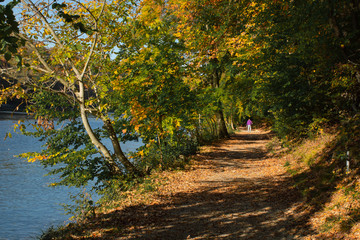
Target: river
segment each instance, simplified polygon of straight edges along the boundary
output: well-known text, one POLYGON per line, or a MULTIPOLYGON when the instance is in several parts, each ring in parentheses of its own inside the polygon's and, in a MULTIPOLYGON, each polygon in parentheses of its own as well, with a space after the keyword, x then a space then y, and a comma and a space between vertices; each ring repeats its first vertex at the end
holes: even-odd
MULTIPOLYGON (((12 240, 33 239, 47 229, 52 226, 56 227, 67 222, 70 216, 65 214, 63 208, 59 205, 62 203, 71 203, 69 199, 69 193, 74 193, 76 189, 61 187, 53 188, 46 186, 51 183, 54 177, 44 176, 48 171, 43 169, 39 163, 28 163, 25 159, 14 157, 22 152, 35 151, 41 149, 42 143, 31 137, 13 133, 12 126, 18 120, 2 119, 0 121, 0 240, 12 240), (4 141, 5 133, 12 130, 12 138, 8 138, 4 141)), ((125 152, 133 151, 142 144, 139 142, 129 142, 122 146, 125 152)), ((101 124, 95 119, 91 119, 91 125, 94 126, 101 124)), ((35 120, 26 120, 30 122, 35 120)))

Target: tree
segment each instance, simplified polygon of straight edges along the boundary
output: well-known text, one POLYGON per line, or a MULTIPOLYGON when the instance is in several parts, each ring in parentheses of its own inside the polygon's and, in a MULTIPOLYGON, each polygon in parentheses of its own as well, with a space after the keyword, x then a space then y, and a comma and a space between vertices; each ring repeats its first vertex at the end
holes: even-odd
POLYGON ((20 56, 16 54, 19 47, 24 45, 24 40, 13 36, 19 32, 18 22, 16 21, 13 9, 18 3, 20 1, 14 0, 4 5, 6 6, 0 5, 0 54, 4 55, 5 60, 9 61, 13 57, 11 56, 15 54, 17 62, 21 65, 21 60, 20 56))
POLYGON ((356 115, 359 104, 358 78, 359 20, 359 1, 279 1, 266 0, 250 3, 254 8, 248 8, 247 12, 251 13, 251 17, 246 17, 245 35, 251 36, 251 49, 260 49, 256 51, 251 50, 247 56, 237 54, 243 50, 243 46, 232 48, 236 55, 241 58, 235 60, 246 66, 246 70, 236 77, 244 97, 242 101, 253 108, 247 110, 267 119, 271 123, 278 134, 292 138, 304 137, 308 134, 308 130, 324 121, 338 122, 346 116, 356 115))
POLYGON ((231 1, 195 1, 190 0, 186 1, 171 1, 170 5, 174 15, 176 16, 179 22, 177 27, 178 31, 177 35, 179 39, 184 41, 188 49, 188 61, 192 62, 195 71, 201 72, 200 76, 203 82, 214 91, 214 113, 216 117, 216 123, 217 135, 220 139, 229 137, 225 122, 223 110, 224 109, 221 97, 222 89, 224 76, 227 72, 227 67, 231 61, 232 55, 228 52, 227 41, 232 33, 228 30, 235 27, 233 20, 234 15, 231 13, 235 4, 231 4, 231 1))
MULTIPOLYGON (((184 56, 184 44, 174 36, 174 24, 171 14, 166 13, 165 5, 158 1, 149 0, 141 3, 132 16, 127 17, 128 23, 121 42, 117 47, 119 52, 117 56, 114 70, 118 73, 116 80, 112 81, 115 96, 122 96, 118 100, 129 106, 126 114, 135 130, 139 133, 145 145, 139 153, 143 165, 151 165, 151 169, 157 165, 165 167, 172 164, 180 154, 186 153, 177 152, 180 146, 186 145, 195 124, 193 119, 196 105, 195 95, 184 82, 186 67, 184 56), (171 154, 171 159, 167 159, 171 154)), ((145 166, 148 170, 150 166, 145 166)))
MULTIPOLYGON (((31 153, 22 155, 39 161, 46 166, 62 163, 66 165, 53 171, 61 172, 64 180, 60 183, 71 185, 79 181, 77 177, 83 173, 84 183, 96 177, 100 180, 120 176, 125 173, 137 175, 142 175, 135 165, 128 160, 120 147, 121 129, 116 128, 118 122, 124 119, 112 119, 110 111, 113 107, 106 97, 110 90, 108 86, 113 76, 107 71, 112 63, 110 55, 116 41, 108 30, 108 24, 116 25, 122 22, 117 18, 126 16, 129 2, 112 1, 108 4, 104 1, 92 1, 85 3, 78 1, 71 1, 67 3, 50 3, 43 1, 36 4, 32 1, 22 0, 20 5, 21 9, 20 30, 15 36, 27 43, 19 50, 23 57, 24 67, 27 71, 22 80, 23 89, 13 87, 13 91, 19 94, 26 94, 29 101, 28 111, 33 114, 35 118, 42 118, 47 123, 55 122, 65 124, 63 128, 48 128, 42 123, 33 126, 36 131, 31 134, 39 137, 46 142, 47 148, 40 153, 31 153), (89 122, 89 114, 103 121, 103 127, 99 129, 93 129, 89 122), (112 151, 103 143, 107 138, 111 141, 112 151), (115 15, 115 10, 120 15, 115 15), (101 153, 100 157, 95 153, 101 153)), ((18 70, 14 68, 8 68, 3 70, 9 78, 13 72, 18 70)), ((20 125, 21 130, 25 131, 25 125, 20 125)))
POLYGON ((246 79, 250 79, 251 87, 247 92, 245 102, 250 103, 253 112, 271 122, 276 132, 282 136, 301 137, 306 135, 311 123, 318 119, 332 115, 332 102, 329 90, 331 82, 324 79, 331 79, 333 66, 337 57, 337 51, 332 42, 332 36, 328 26, 327 1, 295 1, 291 2, 281 1, 269 1, 265 0, 257 2, 254 6, 255 11, 248 20, 246 33, 252 37, 252 48, 259 51, 252 51, 245 60, 247 68, 247 74, 243 74, 244 84, 246 79))

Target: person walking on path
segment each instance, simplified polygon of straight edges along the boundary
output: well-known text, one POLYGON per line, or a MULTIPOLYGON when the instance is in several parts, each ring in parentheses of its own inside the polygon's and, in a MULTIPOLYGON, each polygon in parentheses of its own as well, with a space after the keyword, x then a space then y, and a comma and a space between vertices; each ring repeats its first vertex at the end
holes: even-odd
POLYGON ((251 128, 252 122, 250 119, 250 117, 247 121, 246 126, 247 124, 247 131, 250 132, 251 132, 251 128))

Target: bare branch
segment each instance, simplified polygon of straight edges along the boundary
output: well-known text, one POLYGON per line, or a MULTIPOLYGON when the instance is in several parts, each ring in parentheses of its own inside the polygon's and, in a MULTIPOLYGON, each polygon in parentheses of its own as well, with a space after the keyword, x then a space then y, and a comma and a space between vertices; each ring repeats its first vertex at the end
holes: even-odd
MULTIPOLYGON (((28 21, 30 19, 37 15, 35 12, 33 15, 23 19, 19 20, 19 24, 20 23, 23 25, 25 25, 28 21)), ((55 0, 45 6, 42 8, 38 10, 41 11, 47 8, 53 4, 53 3, 57 1, 55 0)))
POLYGON ((50 73, 54 71, 50 68, 50 67, 46 62, 44 58, 41 55, 37 48, 32 42, 27 39, 22 35, 20 35, 22 38, 26 40, 26 44, 29 45, 30 49, 34 51, 38 59, 42 64, 45 67, 46 71, 50 73))
POLYGON ((80 81, 82 80, 90 62, 91 58, 96 46, 98 37, 98 31, 97 22, 99 18, 100 18, 103 13, 105 7, 106 1, 107 0, 104 0, 103 3, 101 11, 97 19, 91 14, 94 18, 95 32, 96 30, 95 35, 91 49, 88 57, 83 69, 81 76, 80 81))
POLYGON ((37 70, 38 71, 50 74, 52 73, 52 71, 48 71, 48 70, 43 68, 31 65, 30 64, 30 68, 33 69, 37 70))
MULTIPOLYGON (((27 7, 37 14, 37 16, 39 16, 45 24, 47 28, 60 48, 64 48, 64 46, 57 35, 52 27, 49 23, 46 18, 41 12, 35 5, 31 0, 29 0, 29 5, 25 0, 21 0, 22 3, 27 7)), ((73 63, 72 63, 71 59, 67 59, 69 62, 71 67, 79 80, 81 79, 81 77, 80 73, 73 63)))

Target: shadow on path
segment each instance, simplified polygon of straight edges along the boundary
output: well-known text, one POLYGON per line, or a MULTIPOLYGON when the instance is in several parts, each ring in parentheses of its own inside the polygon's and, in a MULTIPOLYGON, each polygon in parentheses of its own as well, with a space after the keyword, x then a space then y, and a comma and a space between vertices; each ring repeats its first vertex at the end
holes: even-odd
POLYGON ((234 135, 231 139, 214 145, 212 151, 201 156, 214 169, 209 176, 195 181, 198 186, 194 191, 176 193, 169 198, 168 196, 159 196, 159 198, 166 199, 165 203, 150 206, 138 205, 130 207, 99 216, 95 228, 102 229, 106 228, 111 229, 107 235, 105 232, 103 239, 263 239, 299 239, 310 230, 302 227, 302 232, 297 231, 295 227, 303 223, 301 219, 295 219, 294 206, 298 203, 299 197, 298 193, 292 188, 292 180, 286 176, 285 171, 271 173, 273 166, 280 163, 273 159, 267 159, 265 145, 268 135, 262 133, 242 134, 234 135))

